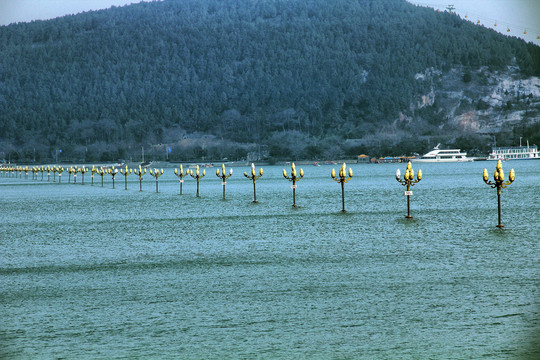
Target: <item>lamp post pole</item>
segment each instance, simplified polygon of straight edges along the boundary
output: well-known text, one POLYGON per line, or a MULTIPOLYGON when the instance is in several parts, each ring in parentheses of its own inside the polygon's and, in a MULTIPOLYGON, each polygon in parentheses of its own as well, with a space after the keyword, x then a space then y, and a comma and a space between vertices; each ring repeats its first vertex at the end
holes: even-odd
POLYGON ((101 187, 105 186, 104 185, 104 175, 108 172, 102 167, 100 167, 98 171, 98 175, 100 175, 101 179, 101 187))
POLYGON ((252 163, 251 168, 251 173, 249 176, 247 172, 244 172, 244 176, 249 179, 253 181, 253 186, 254 198, 253 203, 258 203, 257 199, 256 198, 256 180, 263 176, 263 168, 259 168, 259 174, 258 176, 256 171, 254 163, 252 163))
POLYGON ((89 171, 90 169, 85 167, 83 164, 83 167, 79 169, 80 174, 81 172, 82 178, 82 185, 84 185, 84 177, 85 173, 89 171))
POLYGON ((159 170, 160 169, 150 169, 150 175, 154 177, 156 180, 156 194, 158 191, 158 180, 160 176, 164 173, 163 169, 159 170))
POLYGON ((108 174, 111 175, 112 179, 113 189, 115 188, 115 176, 117 175, 118 171, 113 165, 108 171, 108 174))
POLYGON ((181 164, 179 169, 175 169, 174 172, 174 173, 179 179, 179 195, 182 195, 182 186, 184 181, 183 178, 189 174, 189 170, 186 169, 186 172, 184 173, 182 164, 181 164))
POLYGON ((193 170, 190 170, 190 176, 196 179, 197 185, 197 189, 196 196, 199 197, 199 181, 206 175, 206 171, 204 168, 201 175, 201 173, 199 167, 199 165, 197 165, 195 175, 194 174, 193 170))
POLYGON ((124 176, 125 180, 125 190, 127 190, 127 177, 132 173, 132 169, 128 169, 128 167, 126 164, 125 169, 122 169, 121 167, 120 171, 123 176, 124 176))
POLYGON ((223 190, 223 200, 225 200, 225 195, 226 181, 233 173, 233 169, 231 168, 228 174, 226 173, 225 164, 222 164, 221 172, 220 174, 220 169, 217 169, 216 172, 216 176, 222 180, 223 190))
POLYGON ((94 180, 94 175, 100 171, 93 165, 91 171, 91 186, 93 186, 94 180))
POLYGON ((139 178, 140 186, 140 190, 142 193, 142 184, 143 176, 147 173, 146 168, 144 169, 143 170, 140 164, 137 171, 137 169, 133 170, 133 171, 139 178))
POLYGON ((498 223, 497 227, 501 228, 505 227, 502 224, 501 198, 501 190, 511 184, 515 179, 515 174, 514 169, 511 169, 508 181, 504 182, 505 178, 501 160, 498 160, 494 174, 494 182, 490 181, 487 169, 484 169, 483 174, 483 178, 484 182, 492 188, 497 188, 498 206, 498 223))
POLYGON ((410 196, 412 196, 411 186, 413 186, 422 180, 422 171, 420 170, 418 171, 416 180, 414 180, 414 171, 412 168, 411 162, 408 162, 404 176, 403 180, 401 177, 400 171, 401 170, 397 169, 395 177, 398 182, 404 186, 406 186, 405 196, 407 196, 407 214, 406 218, 413 218, 410 214, 410 196))
POLYGON ((292 207, 297 207, 295 199, 295 191, 297 187, 296 182, 303 178, 304 174, 304 172, 302 168, 300 169, 300 173, 298 174, 294 163, 292 163, 291 168, 291 176, 288 176, 286 171, 287 170, 283 169, 283 174, 284 178, 285 178, 292 182, 291 189, 292 187, 293 193, 293 202, 292 207))
POLYGON ((348 178, 347 176, 347 172, 346 163, 343 163, 343 164, 339 171, 339 177, 336 177, 336 174, 335 169, 332 169, 331 176, 333 180, 340 183, 342 192, 342 212, 346 212, 345 208, 344 191, 344 184, 351 180, 353 176, 353 172, 351 167, 348 170, 348 178))

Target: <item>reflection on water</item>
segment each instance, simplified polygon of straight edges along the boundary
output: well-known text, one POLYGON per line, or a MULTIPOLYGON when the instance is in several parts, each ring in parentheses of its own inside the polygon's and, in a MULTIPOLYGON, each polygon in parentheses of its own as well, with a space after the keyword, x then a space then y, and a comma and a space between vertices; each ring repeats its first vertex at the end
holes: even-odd
POLYGON ((142 193, 135 177, 129 177, 127 192, 122 185, 113 190, 110 178, 93 186, 0 177, 0 240, 1 358, 108 358, 112 357, 243 358, 517 358, 534 353, 539 325, 540 161, 505 162, 503 167, 516 169, 516 182, 503 191, 503 229, 497 229, 496 192, 482 182, 482 168, 496 166, 490 162, 459 164, 417 164, 425 178, 415 187, 410 209, 414 218, 407 221, 403 188, 394 180, 395 169, 405 164, 352 165, 355 176, 345 187, 347 213, 341 213, 341 187, 330 179, 331 166, 303 166, 305 174, 296 191, 297 208, 293 208, 291 184, 281 176, 282 167, 264 167, 264 176, 257 181, 257 204, 253 204, 253 183, 240 175, 249 168, 237 169, 227 183, 227 200, 222 200, 221 179, 209 175, 200 181, 200 198, 195 197, 195 181, 185 180, 182 197, 172 169, 167 169, 159 181, 159 194, 152 178, 144 179, 142 193))

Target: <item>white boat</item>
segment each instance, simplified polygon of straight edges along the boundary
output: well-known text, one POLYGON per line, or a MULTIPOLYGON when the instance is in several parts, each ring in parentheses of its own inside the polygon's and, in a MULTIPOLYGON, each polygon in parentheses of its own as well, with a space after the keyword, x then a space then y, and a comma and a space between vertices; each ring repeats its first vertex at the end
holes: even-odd
POLYGON ((488 160, 519 160, 540 159, 538 149, 536 145, 529 146, 528 141, 526 146, 521 146, 521 140, 520 142, 520 146, 510 147, 493 147, 491 152, 487 159, 488 160))
POLYGON ((459 149, 446 149, 448 150, 439 149, 440 144, 438 144, 433 150, 420 157, 415 159, 411 159, 412 162, 468 162, 473 161, 473 158, 468 158, 466 152, 463 152, 459 149))

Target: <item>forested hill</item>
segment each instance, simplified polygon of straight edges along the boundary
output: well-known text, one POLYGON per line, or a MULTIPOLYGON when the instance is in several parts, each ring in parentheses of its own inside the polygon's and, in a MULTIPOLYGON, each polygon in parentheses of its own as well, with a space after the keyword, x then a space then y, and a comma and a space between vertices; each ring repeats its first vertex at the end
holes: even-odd
POLYGON ((403 0, 315 0, 303 1, 267 0, 171 0, 140 4, 55 19, 0 27, 0 157, 23 160, 33 157, 35 148, 38 160, 51 158, 57 149, 63 149, 62 157, 88 161, 135 157, 145 145, 148 154, 162 146, 171 147, 170 159, 243 157, 256 146, 266 148, 273 157, 291 158, 336 156, 344 154, 346 139, 363 139, 405 116, 413 123, 419 119, 426 125, 418 136, 434 134, 445 119, 444 114, 419 113, 411 107, 421 95, 433 91, 434 81, 418 81, 418 74, 425 74, 428 69, 444 74, 455 68, 476 70, 485 67, 493 73, 513 65, 522 77, 540 75, 540 48, 460 19, 457 15, 414 6, 403 0))

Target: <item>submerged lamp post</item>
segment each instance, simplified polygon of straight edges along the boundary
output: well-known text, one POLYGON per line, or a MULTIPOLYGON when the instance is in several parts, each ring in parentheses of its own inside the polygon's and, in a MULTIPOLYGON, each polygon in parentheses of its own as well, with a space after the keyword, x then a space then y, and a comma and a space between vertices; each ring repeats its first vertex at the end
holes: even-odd
POLYGON ((84 177, 85 173, 89 171, 90 169, 85 167, 83 164, 83 167, 79 169, 80 174, 81 172, 82 178, 82 185, 84 185, 84 177))
POLYGON ((408 162, 405 173, 403 179, 401 179, 401 174, 399 169, 397 169, 395 177, 396 177, 396 180, 404 186, 406 186, 405 196, 407 196, 407 214, 406 218, 413 218, 410 214, 410 196, 412 196, 412 192, 409 188, 422 180, 422 171, 420 170, 418 171, 416 180, 414 180, 414 171, 412 168, 411 162, 408 162))
POLYGON ((228 179, 233 173, 233 169, 231 168, 228 175, 226 172, 224 163, 222 165, 221 174, 219 169, 216 170, 216 176, 222 180, 223 190, 223 200, 225 200, 225 195, 226 179, 228 179))
POLYGON ((247 172, 244 172, 244 176, 249 179, 253 181, 254 200, 253 203, 258 203, 258 201, 256 199, 256 180, 258 180, 262 175, 263 177, 263 168, 260 168, 259 173, 259 175, 257 175, 254 163, 252 163, 251 168, 251 175, 248 175, 247 172))
POLYGON ((99 171, 93 164, 91 171, 91 186, 93 186, 94 180, 94 178, 95 174, 99 172, 99 171))
POLYGON ((132 169, 128 169, 128 167, 126 164, 125 169, 120 168, 122 169, 120 171, 123 176, 124 176, 125 180, 125 190, 127 190, 127 176, 131 174, 132 173, 132 169))
POLYGON ((71 181, 71 176, 74 171, 73 167, 72 166, 67 170, 69 175, 68 178, 68 185, 71 181))
POLYGON ((163 169, 161 169, 161 171, 158 169, 150 169, 150 175, 153 176, 156 180, 156 194, 158 191, 158 180, 160 176, 164 173, 163 169))
POLYGON ((195 174, 194 176, 193 170, 190 170, 190 176, 196 179, 197 183, 197 189, 196 196, 199 197, 199 180, 205 176, 206 174, 206 170, 203 170, 202 175, 201 175, 199 167, 199 165, 197 165, 195 174))
POLYGON ((102 167, 100 167, 98 171, 98 175, 102 176, 101 177, 101 187, 103 187, 103 181, 104 175, 108 172, 102 167))
POLYGON ((142 183, 143 177, 146 173, 146 168, 144 169, 143 170, 140 164, 138 170, 136 169, 132 171, 139 177, 140 186, 140 190, 142 193, 142 183))
POLYGON ((108 171, 108 174, 111 175, 112 179, 113 189, 115 188, 115 176, 117 175, 118 171, 113 165, 108 171))
POLYGON ((345 208, 344 193, 344 184, 351 180, 353 176, 353 172, 351 167, 348 170, 348 175, 347 172, 346 163, 343 163, 343 164, 339 171, 339 177, 336 177, 336 174, 335 169, 332 169, 331 176, 333 180, 340 183, 341 184, 342 196, 342 212, 346 212, 345 208))
POLYGON ((180 165, 180 168, 174 170, 174 174, 179 178, 179 195, 182 195, 182 192, 183 178, 189 174, 189 170, 186 170, 185 174, 183 170, 183 165, 180 165))
POLYGON ((62 174, 65 169, 62 167, 57 167, 56 170, 58 173, 59 183, 61 183, 61 178, 62 174))
POLYGON ((47 171, 47 182, 51 181, 50 180, 50 174, 53 169, 49 166, 48 165, 46 169, 47 171))
POLYGON ((77 176, 77 172, 78 174, 79 170, 77 166, 76 165, 73 169, 74 184, 76 184, 77 176))
POLYGON ((483 174, 483 179, 485 183, 493 188, 497 188, 498 204, 498 223, 497 227, 501 228, 505 226, 501 224, 501 189, 505 188, 512 183, 515 179, 515 174, 514 169, 511 168, 508 181, 504 181, 505 179, 501 160, 498 160, 494 174, 494 181, 489 181, 489 176, 487 170, 488 169, 484 169, 483 174))
POLYGON ((283 176, 290 181, 292 181, 292 183, 291 187, 293 191, 293 202, 292 207, 297 207, 295 200, 295 191, 297 187, 296 182, 303 178, 304 174, 302 167, 300 170, 299 176, 298 176, 295 165, 296 164, 292 163, 291 168, 291 176, 287 176, 287 173, 285 169, 283 169, 283 176))

